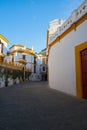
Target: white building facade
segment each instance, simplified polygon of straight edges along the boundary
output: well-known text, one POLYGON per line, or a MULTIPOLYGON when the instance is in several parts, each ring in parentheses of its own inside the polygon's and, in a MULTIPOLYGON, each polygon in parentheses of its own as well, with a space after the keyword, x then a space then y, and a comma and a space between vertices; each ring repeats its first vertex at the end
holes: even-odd
POLYGON ((0 88, 5 86, 5 75, 3 74, 4 70, 4 67, 3 69, 2 65, 4 61, 4 58, 7 53, 7 44, 10 42, 6 39, 8 38, 5 38, 1 33, 0 35, 0 88))
MULTIPOLYGON (((41 79, 42 81, 47 81, 47 71, 48 71, 48 65, 47 65, 47 56, 46 56, 46 50, 44 51, 44 54, 39 54, 37 55, 37 67, 36 70, 38 74, 40 74, 41 75, 41 79), (45 55, 44 55, 45 54, 45 55)), ((41 51, 42 53, 43 51, 41 51)))
POLYGON ((63 24, 65 20, 61 19, 56 19, 52 20, 49 24, 49 36, 53 35, 57 30, 57 28, 58 28, 63 24))
POLYGON ((83 98, 87 98, 87 58, 87 1, 85 0, 77 10, 73 11, 71 15, 57 30, 51 37, 49 34, 48 41, 48 51, 49 51, 48 55, 48 59, 49 77, 49 83, 50 87, 66 93, 83 98), (82 57, 83 53, 82 55, 83 52, 86 56, 84 57, 82 57), (83 74, 84 72, 85 70, 85 74, 83 74), (85 58, 85 61, 83 61, 84 60, 85 58), (82 60, 83 62, 82 64, 82 60), (84 68, 86 69, 83 69, 84 68))
POLYGON ((26 69, 30 69, 33 74, 34 70, 34 55, 35 57, 34 51, 30 49, 25 47, 25 46, 18 44, 14 44, 10 49, 10 55, 9 55, 4 59, 6 59, 7 57, 8 61, 15 62, 16 64, 20 64, 18 63, 23 64, 22 60, 24 60, 25 61, 26 69))
POLYGON ((1 33, 0 36, 0 54, 5 55, 7 54, 7 45, 9 42, 1 33))
POLYGON ((36 54, 36 56, 34 60, 35 63, 36 61, 36 66, 33 67, 35 67, 34 72, 35 73, 32 73, 31 77, 30 75, 30 80, 35 81, 47 81, 47 68, 48 70, 47 62, 46 49, 45 49, 40 52, 41 53, 36 54))

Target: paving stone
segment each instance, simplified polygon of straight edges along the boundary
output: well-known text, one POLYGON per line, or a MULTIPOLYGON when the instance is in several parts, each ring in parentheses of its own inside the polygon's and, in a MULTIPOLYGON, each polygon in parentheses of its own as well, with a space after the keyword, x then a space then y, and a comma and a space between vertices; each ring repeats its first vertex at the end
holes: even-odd
POLYGON ((79 99, 75 97, 61 92, 54 89, 52 89, 48 86, 47 82, 30 82, 28 81, 26 82, 8 87, 2 88, 0 88, 0 130, 87 130, 87 100, 85 99, 79 99))

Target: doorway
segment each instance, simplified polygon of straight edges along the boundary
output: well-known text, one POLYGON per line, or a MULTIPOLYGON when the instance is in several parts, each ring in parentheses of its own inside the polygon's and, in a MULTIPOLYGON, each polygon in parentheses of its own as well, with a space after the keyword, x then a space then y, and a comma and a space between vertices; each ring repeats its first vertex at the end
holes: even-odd
POLYGON ((83 94, 83 98, 86 98, 87 100, 87 48, 85 49, 80 52, 81 58, 81 65, 82 79, 82 88, 83 94))
POLYGON ((75 47, 75 58, 76 72, 76 93, 77 97, 82 98, 86 98, 87 100, 87 40, 86 42, 79 44, 76 46, 75 47))

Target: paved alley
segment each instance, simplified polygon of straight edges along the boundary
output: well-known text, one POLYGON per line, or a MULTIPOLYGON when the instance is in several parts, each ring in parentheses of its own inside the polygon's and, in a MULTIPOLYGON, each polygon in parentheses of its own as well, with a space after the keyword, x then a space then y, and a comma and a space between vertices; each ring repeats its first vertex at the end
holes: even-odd
POLYGON ((87 100, 83 99, 79 99, 73 96, 68 95, 53 89, 49 88, 49 85, 48 87, 47 82, 36 82, 32 83, 28 82, 24 82, 26 83, 23 83, 16 85, 10 87, 0 88, 0 130, 87 130, 87 100))

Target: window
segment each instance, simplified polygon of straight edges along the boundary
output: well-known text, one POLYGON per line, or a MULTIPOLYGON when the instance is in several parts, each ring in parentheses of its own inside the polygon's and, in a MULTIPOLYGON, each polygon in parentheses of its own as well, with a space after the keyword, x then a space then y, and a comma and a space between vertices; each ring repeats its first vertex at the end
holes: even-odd
POLYGON ((45 71, 45 67, 43 67, 43 71, 45 71))
POLYGON ((12 55, 12 62, 14 62, 14 55, 12 55))
POLYGON ((26 56, 24 55, 23 55, 23 56, 24 61, 26 56))

